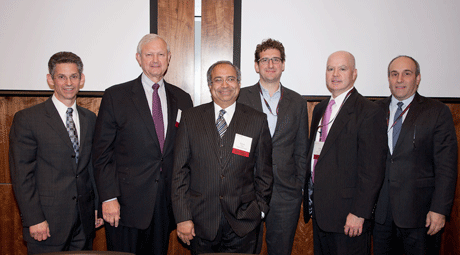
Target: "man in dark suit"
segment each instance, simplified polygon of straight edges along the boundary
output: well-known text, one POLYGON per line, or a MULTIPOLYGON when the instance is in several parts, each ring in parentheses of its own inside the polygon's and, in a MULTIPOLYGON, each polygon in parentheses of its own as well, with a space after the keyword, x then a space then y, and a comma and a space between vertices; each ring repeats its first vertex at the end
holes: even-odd
POLYGON ((229 61, 219 61, 209 68, 207 74, 208 85, 214 101, 191 109, 185 112, 176 137, 172 191, 173 208, 177 224, 178 237, 184 242, 191 245, 192 254, 221 252, 232 253, 255 253, 257 233, 261 220, 268 212, 273 180, 271 154, 271 144, 266 115, 247 106, 236 102, 240 88, 240 71, 229 61))
POLYGON ((102 205, 102 212, 105 223, 108 250, 131 252, 138 254, 166 254, 169 242, 170 225, 174 226, 170 197, 173 156, 173 145, 182 110, 192 107, 190 95, 179 88, 164 81, 163 77, 167 70, 171 56, 167 43, 159 35, 149 34, 142 38, 138 45, 136 58, 143 71, 137 79, 108 88, 103 96, 97 120, 93 146, 93 153, 96 181, 102 205))
POLYGON ((304 203, 304 217, 306 222, 312 217, 314 243, 314 254, 370 254, 370 221, 378 193, 382 184, 384 173, 384 164, 387 151, 384 115, 384 111, 375 104, 369 101, 359 94, 354 85, 357 75, 353 54, 339 50, 328 57, 326 72, 326 85, 332 96, 318 104, 314 109, 311 126, 311 148, 308 156, 311 169, 311 176, 307 181, 304 203))
POLYGON ((420 96, 417 91, 421 79, 419 63, 412 58, 407 56, 398 56, 391 61, 388 67, 388 74, 389 86, 392 96, 377 103, 388 113, 386 118, 388 125, 388 144, 389 152, 387 156, 385 178, 378 200, 375 213, 375 224, 373 232, 374 248, 374 254, 438 254, 441 237, 441 230, 445 224, 446 218, 450 214, 455 193, 457 174, 457 140, 452 116, 448 107, 438 101, 420 96))
POLYGON ((53 55, 48 62, 49 72, 47 79, 49 86, 54 89, 53 96, 44 102, 16 113, 13 122, 10 133, 9 163, 13 187, 16 199, 18 203, 23 225, 23 237, 27 244, 28 253, 33 254, 74 250, 91 250, 95 227, 102 225, 102 219, 96 220, 97 197, 91 158, 91 148, 94 128, 96 117, 94 113, 76 104, 77 93, 84 84, 83 63, 78 56, 70 52, 60 52, 53 55))
MULTIPOLYGON (((294 237, 299 217, 302 200, 302 194, 307 168, 306 158, 309 146, 308 139, 308 115, 306 101, 297 93, 281 85, 280 80, 285 67, 285 53, 284 46, 278 41, 268 38, 256 47, 254 64, 256 72, 259 73, 260 78, 258 83, 252 86, 241 89, 238 101, 266 114, 272 140, 273 151, 272 155, 274 178, 272 197, 270 203, 270 211, 265 218, 267 251, 271 255, 291 254, 294 237)), ((264 231, 260 231, 261 238, 264 231)))

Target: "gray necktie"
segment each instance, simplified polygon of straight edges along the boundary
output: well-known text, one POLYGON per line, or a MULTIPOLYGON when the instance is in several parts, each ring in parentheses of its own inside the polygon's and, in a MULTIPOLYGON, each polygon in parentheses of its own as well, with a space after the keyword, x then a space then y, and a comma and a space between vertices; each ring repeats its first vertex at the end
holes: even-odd
POLYGON ((405 105, 401 102, 399 102, 397 103, 398 107, 395 113, 394 119, 393 134, 393 141, 392 139, 393 145, 393 150, 396 144, 401 130, 402 124, 402 117, 403 116, 399 117, 402 113, 402 106, 405 105))
POLYGON ((227 124, 223 116, 226 112, 224 109, 221 109, 219 113, 218 120, 217 118, 216 125, 217 129, 220 136, 222 138, 227 129, 227 124))
POLYGON ((79 145, 78 136, 74 121, 72 116, 73 110, 72 108, 68 108, 66 112, 66 128, 70 138, 75 153, 76 163, 78 163, 79 155, 79 145))

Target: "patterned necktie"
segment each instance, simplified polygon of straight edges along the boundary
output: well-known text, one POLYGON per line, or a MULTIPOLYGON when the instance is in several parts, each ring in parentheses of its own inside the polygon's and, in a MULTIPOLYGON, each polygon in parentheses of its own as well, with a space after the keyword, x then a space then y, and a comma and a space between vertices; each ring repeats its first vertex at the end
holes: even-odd
POLYGON ((399 117, 402 113, 402 106, 404 105, 403 102, 399 102, 397 103, 398 107, 395 113, 394 119, 393 134, 393 141, 392 139, 393 146, 393 150, 396 144, 401 130, 402 124, 402 117, 403 116, 399 117))
MULTIPOLYGON (((335 105, 335 102, 332 98, 329 103, 324 114, 322 122, 321 131, 320 141, 325 142, 326 139, 328 134, 328 127, 332 110, 332 106, 335 105)), ((314 157, 314 161, 312 175, 312 182, 314 182, 315 170, 316 164, 318 159, 314 157)))
POLYGON ((216 125, 217 129, 220 136, 222 138, 227 129, 227 124, 223 116, 226 112, 224 109, 221 109, 219 113, 218 120, 217 118, 216 125))
POLYGON ((159 84, 155 83, 152 87, 154 90, 152 97, 152 115, 158 139, 160 146, 161 152, 163 152, 164 140, 164 128, 163 115, 162 111, 161 104, 158 92, 159 84))
POLYGON ((72 108, 68 108, 66 112, 66 128, 70 138, 75 153, 76 163, 78 163, 79 155, 79 145, 78 136, 74 121, 72 116, 73 110, 72 108))

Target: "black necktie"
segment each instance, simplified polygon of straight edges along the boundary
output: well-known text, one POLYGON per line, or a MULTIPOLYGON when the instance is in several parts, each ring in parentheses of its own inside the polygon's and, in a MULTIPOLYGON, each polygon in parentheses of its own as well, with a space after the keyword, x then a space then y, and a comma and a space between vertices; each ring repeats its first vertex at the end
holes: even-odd
POLYGON ((402 117, 403 116, 399 117, 402 113, 402 106, 405 105, 401 102, 399 102, 397 103, 398 107, 395 113, 394 120, 395 123, 393 127, 393 141, 392 139, 393 145, 393 150, 396 144, 401 130, 402 124, 402 117))

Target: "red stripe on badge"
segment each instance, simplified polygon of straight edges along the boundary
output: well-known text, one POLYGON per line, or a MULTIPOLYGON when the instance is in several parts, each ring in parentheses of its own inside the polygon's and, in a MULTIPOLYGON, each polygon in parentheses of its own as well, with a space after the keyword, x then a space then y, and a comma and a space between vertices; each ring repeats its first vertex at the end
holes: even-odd
POLYGON ((178 128, 179 124, 179 122, 176 122, 175 125, 176 128, 178 128))
POLYGON ((247 152, 237 149, 233 148, 232 153, 238 155, 246 157, 249 157, 249 152, 247 152))

